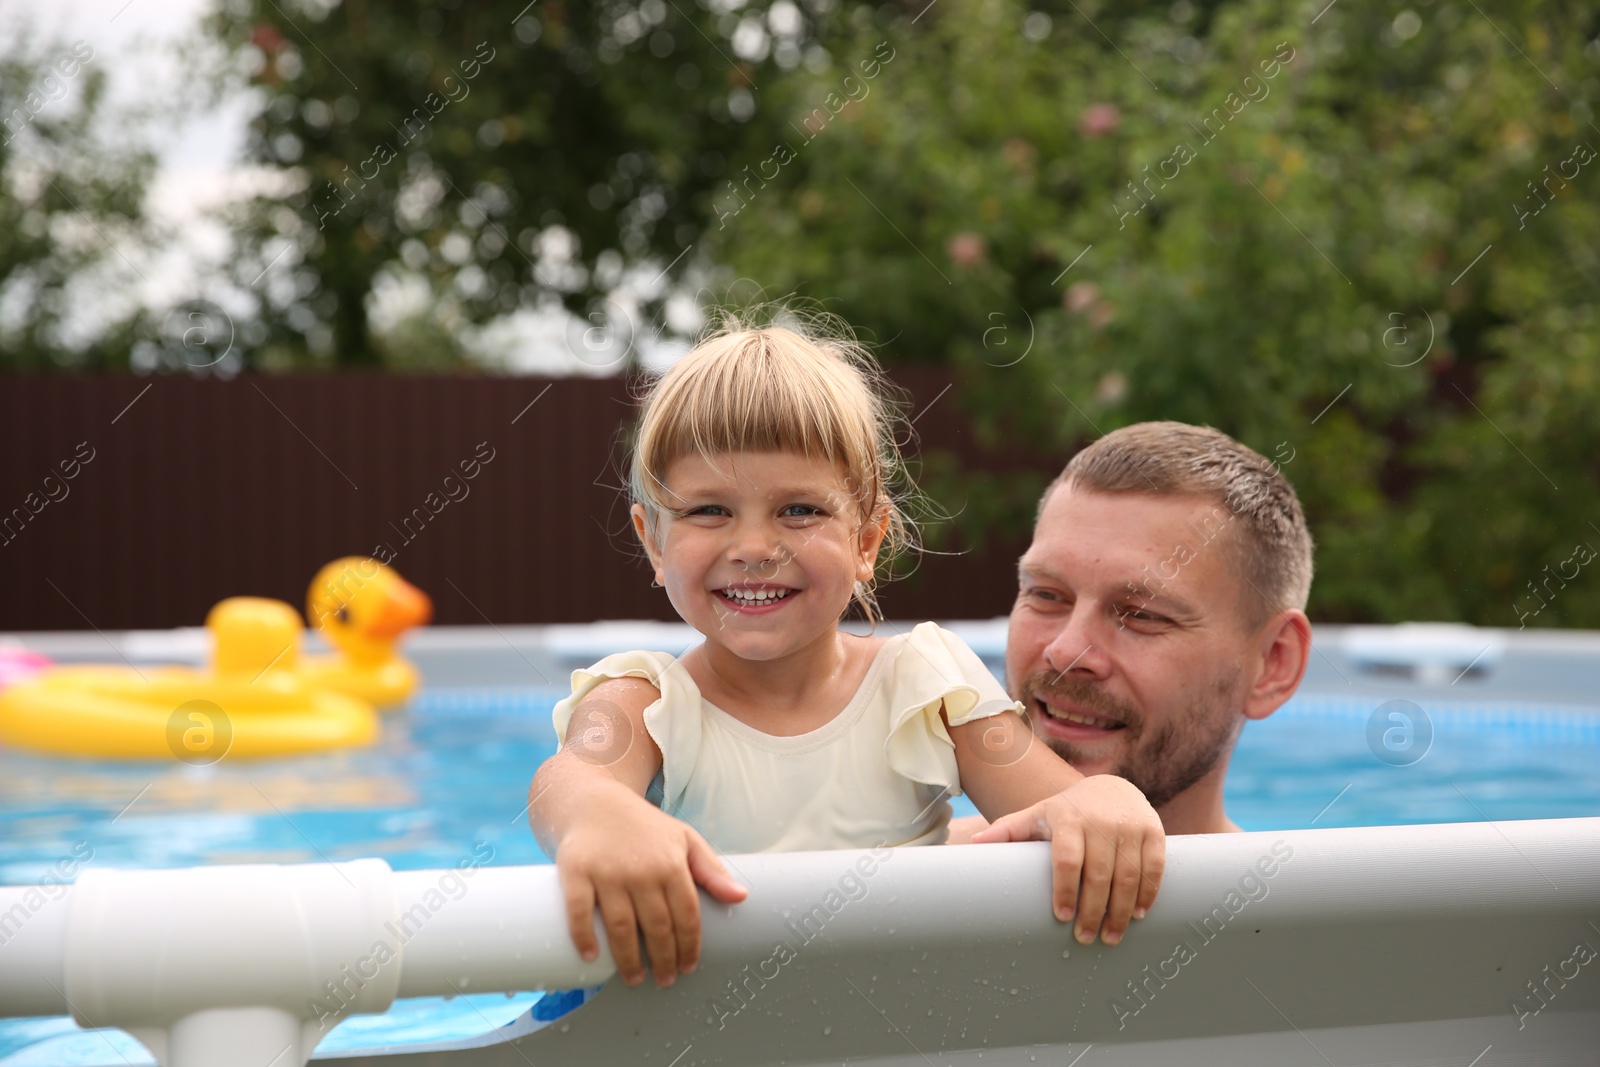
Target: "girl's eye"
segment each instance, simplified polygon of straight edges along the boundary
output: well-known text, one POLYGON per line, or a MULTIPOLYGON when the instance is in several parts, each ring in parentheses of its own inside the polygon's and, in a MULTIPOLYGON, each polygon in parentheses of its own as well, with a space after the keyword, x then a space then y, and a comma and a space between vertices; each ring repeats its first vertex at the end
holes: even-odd
POLYGON ((699 507, 688 509, 682 513, 685 517, 698 516, 720 517, 728 514, 727 509, 720 505, 704 505, 699 507))
POLYGON ((794 518, 802 518, 811 517, 821 514, 822 509, 813 505, 793 504, 785 507, 780 513, 783 517, 794 518))

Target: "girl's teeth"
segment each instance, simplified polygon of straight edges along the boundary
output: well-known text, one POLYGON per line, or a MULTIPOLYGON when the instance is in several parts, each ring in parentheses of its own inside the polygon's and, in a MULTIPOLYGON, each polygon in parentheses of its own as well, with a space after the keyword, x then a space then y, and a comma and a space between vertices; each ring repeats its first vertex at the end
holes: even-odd
POLYGON ((788 594, 790 590, 772 591, 762 590, 747 592, 724 590, 726 596, 741 603, 752 604, 764 603, 770 600, 781 599, 788 594))

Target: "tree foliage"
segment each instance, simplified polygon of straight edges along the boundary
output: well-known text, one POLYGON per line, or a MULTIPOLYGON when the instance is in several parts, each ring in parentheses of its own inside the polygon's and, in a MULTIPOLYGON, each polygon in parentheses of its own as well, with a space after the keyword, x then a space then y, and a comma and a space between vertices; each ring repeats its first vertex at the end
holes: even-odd
POLYGON ((241 282, 282 254, 284 267, 263 288, 262 314, 274 331, 257 362, 293 363, 307 347, 331 364, 460 365, 459 329, 525 308, 559 304, 581 315, 598 313, 628 267, 664 275, 649 290, 659 297, 692 263, 713 188, 728 164, 771 139, 757 103, 769 84, 817 57, 830 23, 819 2, 803 10, 787 0, 764 5, 670 3, 665 0, 467 4, 454 0, 399 0, 393 3, 236 0, 211 19, 208 30, 234 52, 264 105, 250 132, 249 157, 287 170, 293 191, 256 200, 239 223, 249 251, 240 261, 241 282), (428 293, 428 314, 400 339, 375 336, 370 313, 375 295, 405 283, 428 293))
MULTIPOLYGON (((1033 12, 1011 0, 943 0, 916 24, 893 18, 863 29, 842 55, 866 58, 886 39, 896 57, 848 103, 789 138, 793 159, 749 187, 748 206, 716 234, 716 260, 775 291, 811 294, 885 344, 886 359, 953 363, 964 375, 963 401, 992 441, 1064 457, 1072 445, 1133 421, 1163 417, 1216 425, 1277 460, 1300 491, 1320 545, 1312 614, 1326 620, 1462 619, 1489 625, 1600 624, 1580 544, 1600 547, 1594 410, 1600 399, 1600 139, 1592 104, 1600 94, 1600 17, 1583 5, 1523 0, 1485 15, 1470 5, 1435 3, 1404 10, 1245 0, 1199 9, 1187 2, 1132 12, 1090 2, 1033 12)), ((1018 528, 1029 520, 1038 482, 954 476, 943 465, 936 486, 973 526, 1018 528)), ((837 72, 786 85, 782 107, 806 116, 845 88, 837 72)))
POLYGON ((96 292, 120 289, 138 280, 138 270, 127 256, 147 227, 142 192, 154 162, 149 151, 107 132, 110 115, 105 105, 106 72, 87 43, 43 40, 25 30, 0 43, 0 364, 15 369, 126 367, 130 348, 143 325, 143 312, 135 301, 106 312, 107 301, 96 299, 96 292), (87 302, 103 313, 93 329, 83 330, 81 309, 87 302))

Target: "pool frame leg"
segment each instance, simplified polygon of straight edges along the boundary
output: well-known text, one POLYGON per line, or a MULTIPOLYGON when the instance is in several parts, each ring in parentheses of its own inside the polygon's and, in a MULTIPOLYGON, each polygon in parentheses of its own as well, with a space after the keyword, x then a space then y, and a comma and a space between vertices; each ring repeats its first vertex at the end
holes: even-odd
POLYGON ((151 1050, 162 1067, 236 1067, 245 1063, 262 1067, 305 1067, 316 1042, 313 1034, 308 1041, 305 1022, 284 1010, 268 1007, 206 1009, 183 1017, 167 1028, 130 1028, 130 1032, 151 1050))

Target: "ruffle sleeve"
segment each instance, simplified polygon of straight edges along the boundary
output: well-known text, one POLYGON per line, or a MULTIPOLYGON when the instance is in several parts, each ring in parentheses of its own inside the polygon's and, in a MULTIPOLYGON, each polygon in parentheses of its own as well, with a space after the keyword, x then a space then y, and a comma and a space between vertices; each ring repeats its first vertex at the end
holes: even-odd
MULTIPOLYGON (((571 719, 578 704, 602 681, 619 678, 641 678, 654 684, 662 695, 643 712, 646 730, 662 754, 661 787, 663 808, 670 811, 676 805, 701 748, 702 702, 697 686, 675 656, 662 652, 632 651, 610 655, 587 668, 573 671, 571 681, 571 694, 557 703, 551 713, 558 744, 565 744, 571 719)), ((616 744, 609 737, 603 743, 616 744)))
POLYGON ((1009 697, 978 656, 954 634, 929 621, 915 627, 896 656, 887 685, 891 717, 890 730, 885 745, 888 762, 896 773, 915 782, 942 787, 957 795, 961 792, 954 744, 940 714, 942 709, 952 727, 1023 707, 1009 697))

